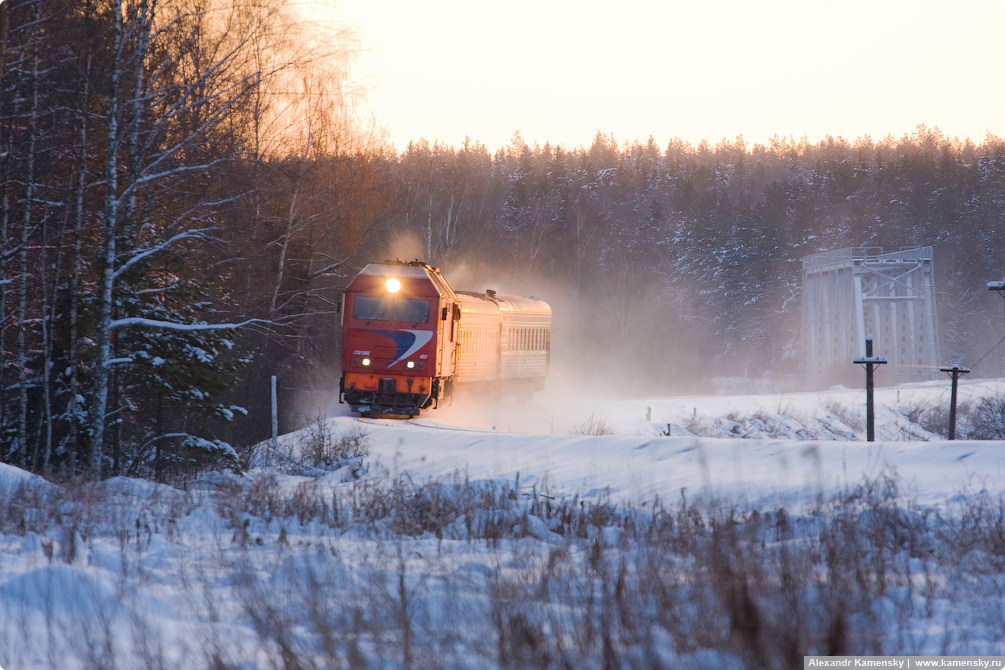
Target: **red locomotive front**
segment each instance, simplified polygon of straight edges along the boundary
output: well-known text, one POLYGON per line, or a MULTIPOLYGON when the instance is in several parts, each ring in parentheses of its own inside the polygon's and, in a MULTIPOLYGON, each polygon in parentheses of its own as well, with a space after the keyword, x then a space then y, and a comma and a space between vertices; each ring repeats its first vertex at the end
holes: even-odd
POLYGON ((453 376, 457 320, 460 312, 456 295, 437 269, 420 262, 386 261, 366 266, 348 286, 344 294, 342 307, 343 337, 341 395, 354 411, 371 416, 412 417, 438 400, 443 390, 443 381, 453 376))
POLYGON ((450 395, 454 387, 487 390, 496 394, 511 393, 529 395, 543 387, 550 363, 551 337, 551 307, 537 298, 498 294, 494 291, 455 293, 437 269, 420 262, 386 261, 366 266, 346 287, 341 310, 343 325, 342 377, 340 383, 340 402, 349 402, 353 411, 365 416, 410 418, 450 395))

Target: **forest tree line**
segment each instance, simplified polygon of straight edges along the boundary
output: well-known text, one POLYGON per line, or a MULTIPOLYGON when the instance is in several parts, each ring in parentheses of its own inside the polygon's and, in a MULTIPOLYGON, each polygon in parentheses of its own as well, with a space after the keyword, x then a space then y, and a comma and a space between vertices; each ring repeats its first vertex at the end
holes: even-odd
MULTIPOLYGON (((529 145, 518 136, 494 153, 475 140, 456 147, 418 140, 397 151, 358 113, 350 72, 354 46, 351 33, 306 23, 283 3, 227 0, 9 0, 0 6, 0 275, 0 459, 37 472, 165 477, 208 465, 237 465, 241 449, 269 435, 269 376, 282 379, 286 428, 297 424, 294 394, 338 388, 338 293, 362 265, 390 256, 417 257, 441 268, 458 289, 492 289, 540 295, 555 307, 555 339, 584 362, 579 374, 602 390, 638 394, 707 389, 713 376, 784 378, 799 386, 800 259, 810 253, 850 246, 934 245, 942 355, 973 365, 1002 335, 1002 306, 985 284, 1004 275, 1005 141, 990 135, 977 144, 922 127, 901 138, 805 141, 778 137, 768 144, 620 142, 601 132, 584 148, 529 145)), ((1005 375, 998 351, 973 371, 981 376, 1005 375)))

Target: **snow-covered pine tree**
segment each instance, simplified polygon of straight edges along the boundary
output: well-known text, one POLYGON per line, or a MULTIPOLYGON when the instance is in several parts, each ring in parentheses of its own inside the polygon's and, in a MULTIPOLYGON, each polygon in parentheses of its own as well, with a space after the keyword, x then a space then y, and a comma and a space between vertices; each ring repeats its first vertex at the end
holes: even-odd
POLYGON ((125 319, 143 320, 115 337, 114 396, 118 402, 107 411, 115 417, 115 433, 110 456, 112 473, 160 478, 210 467, 241 470, 237 454, 229 444, 212 438, 214 424, 231 420, 244 409, 224 402, 248 359, 240 356, 236 349, 237 328, 205 328, 205 309, 213 303, 205 284, 183 276, 182 256, 169 256, 167 266, 137 268, 120 282, 115 311, 125 319), (179 327, 165 328, 141 324, 171 322, 179 327))

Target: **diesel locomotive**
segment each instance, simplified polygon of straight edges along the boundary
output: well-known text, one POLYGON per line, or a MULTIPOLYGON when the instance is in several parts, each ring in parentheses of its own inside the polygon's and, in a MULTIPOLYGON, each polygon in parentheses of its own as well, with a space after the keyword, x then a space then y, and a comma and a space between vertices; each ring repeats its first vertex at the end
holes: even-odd
POLYGON ((420 261, 394 261, 368 264, 349 284, 341 297, 340 312, 343 332, 342 373, 340 384, 340 403, 348 403, 353 411, 367 417, 410 418, 450 397, 456 388, 466 386, 526 394, 543 388, 550 361, 551 307, 540 299, 498 294, 490 289, 484 292, 454 291, 438 269, 420 261))

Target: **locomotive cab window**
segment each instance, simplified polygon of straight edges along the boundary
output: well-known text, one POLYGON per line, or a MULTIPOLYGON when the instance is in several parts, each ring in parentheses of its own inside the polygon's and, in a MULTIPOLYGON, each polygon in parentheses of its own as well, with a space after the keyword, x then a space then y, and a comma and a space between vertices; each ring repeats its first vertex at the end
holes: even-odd
POLYGON ((373 320, 391 320, 391 299, 384 297, 357 295, 354 300, 353 315, 354 319, 373 320))
POLYGON ((428 323, 430 315, 430 302, 425 300, 395 297, 357 295, 354 300, 353 309, 353 318, 370 321, 398 321, 416 323, 428 323))
POLYGON ((395 320, 399 321, 417 323, 428 323, 430 315, 430 301, 414 299, 402 299, 392 300, 393 306, 393 313, 395 320))

